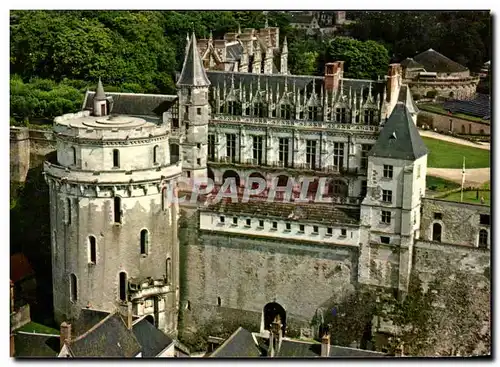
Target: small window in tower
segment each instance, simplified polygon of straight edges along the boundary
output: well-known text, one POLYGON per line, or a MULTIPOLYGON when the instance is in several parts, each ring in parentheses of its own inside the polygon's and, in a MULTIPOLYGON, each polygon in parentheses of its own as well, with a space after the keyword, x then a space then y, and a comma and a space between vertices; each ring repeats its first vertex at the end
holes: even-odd
POLYGON ((125 272, 120 272, 119 277, 119 298, 122 302, 126 301, 127 297, 127 276, 125 272))
POLYGON ((68 198, 66 200, 66 222, 67 224, 71 224, 71 215, 72 213, 71 200, 72 199, 68 198))
POLYGON ((262 228, 264 227, 264 221, 263 220, 259 220, 259 227, 262 228))
POLYGON ((347 233, 347 231, 344 227, 342 230, 341 228, 341 235, 342 237, 346 237, 347 233))
POLYGON ((285 227, 286 231, 290 231, 291 229, 291 224, 290 223, 286 223, 285 227))
POLYGON ((197 108, 197 115, 201 115, 202 113, 202 109, 201 108, 197 108))
POLYGON ((186 133, 188 131, 190 126, 189 123, 186 123, 185 125, 186 133))
POLYGON ((197 143, 197 149, 201 149, 201 144, 199 143, 197 143))
POLYGON ((187 301, 186 302, 186 309, 190 311, 191 309, 191 305, 189 300, 187 301))
POLYGON ((249 227, 251 226, 251 220, 252 219, 248 218, 246 220, 246 226, 249 227))
POLYGON ((305 226, 301 224, 300 226, 299 224, 299 231, 300 233, 304 233, 305 227, 305 226))
POLYGON ((114 222, 117 223, 121 223, 122 212, 121 209, 121 198, 119 197, 115 197, 114 200, 114 222))
POLYGON ((333 228, 332 227, 328 227, 327 230, 326 234, 329 236, 332 236, 333 232, 333 228))
POLYGON ((74 147, 73 146, 71 150, 72 150, 73 165, 76 165, 77 163, 76 148, 74 147))
POLYGON ((313 226, 313 234, 318 234, 319 230, 319 227, 317 226, 313 226))
POLYGON ((277 230, 278 226, 278 222, 274 221, 272 223, 272 229, 277 230))
POLYGON ((490 225, 490 215, 484 214, 480 214, 480 224, 483 225, 490 225))
POLYGON ((77 279, 76 275, 72 273, 71 275, 70 273, 70 298, 71 302, 76 302, 78 299, 77 279))
POLYGON ((438 220, 442 220, 442 213, 434 213, 434 219, 438 220))
POLYGON ((140 233, 140 249, 141 255, 147 255, 149 251, 149 239, 148 232, 146 229, 142 229, 140 233))
POLYGON ((93 236, 89 236, 88 240, 89 250, 89 263, 94 264, 96 264, 96 238, 93 236))
POLYGON ((197 165, 201 165, 201 159, 199 158, 197 158, 197 165))
POLYGON ((225 217, 224 216, 220 216, 219 221, 220 219, 220 223, 225 223, 225 217))
POLYGON ((153 163, 156 164, 158 163, 158 152, 159 146, 155 145, 157 146, 154 146, 153 151, 153 163))
POLYGON ((119 151, 118 149, 114 149, 113 152, 113 168, 118 168, 120 167, 119 156, 119 151))
POLYGON ((171 284, 172 280, 172 274, 171 263, 171 259, 170 257, 166 259, 166 282, 169 286, 171 284))
POLYGON ((221 298, 219 297, 217 297, 217 305, 220 306, 221 306, 221 298))
POLYGON ((188 114, 189 112, 189 107, 187 106, 185 106, 185 113, 188 114))
POLYGON ((383 244, 389 244, 390 242, 390 237, 382 236, 380 238, 380 242, 383 244))
POLYGON ((238 223, 238 218, 237 217, 233 217, 233 225, 237 225, 238 223))
POLYGON ((186 175, 188 179, 189 178, 191 177, 191 172, 190 171, 186 171, 186 175))

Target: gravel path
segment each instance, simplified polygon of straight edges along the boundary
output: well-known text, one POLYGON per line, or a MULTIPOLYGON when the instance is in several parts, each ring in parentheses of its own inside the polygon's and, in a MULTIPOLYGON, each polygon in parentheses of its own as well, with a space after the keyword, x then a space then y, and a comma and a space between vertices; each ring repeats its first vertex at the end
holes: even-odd
POLYGON ((422 137, 427 137, 450 142, 462 145, 465 145, 481 149, 490 150, 490 143, 483 143, 485 142, 478 143, 474 143, 467 140, 462 139, 442 134, 427 130, 423 130, 419 129, 419 132, 422 137))
MULTIPOLYGON (((485 168, 467 169, 466 167, 465 182, 465 186, 479 186, 484 183, 490 180, 490 168, 485 168)), ((431 168, 427 168, 427 175, 439 177, 449 180, 454 182, 461 183, 462 177, 462 170, 460 169, 431 168)))

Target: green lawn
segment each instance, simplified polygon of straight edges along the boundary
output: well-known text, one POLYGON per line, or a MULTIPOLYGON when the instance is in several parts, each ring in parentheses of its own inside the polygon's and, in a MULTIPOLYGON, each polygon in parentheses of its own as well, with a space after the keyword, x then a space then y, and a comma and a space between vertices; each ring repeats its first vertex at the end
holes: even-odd
POLYGON ((439 177, 431 176, 426 176, 426 188, 431 191, 436 192, 443 192, 459 188, 460 186, 459 184, 439 177))
POLYGON ((59 330, 49 327, 35 322, 31 322, 16 330, 18 331, 31 332, 46 334, 60 335, 59 334, 59 330))
POLYGON ((465 155, 465 160, 466 168, 483 168, 490 167, 490 150, 481 149, 426 137, 422 137, 429 151, 427 166, 433 168, 462 168, 463 158, 465 155))
MULTIPOLYGON (((490 191, 479 191, 479 199, 476 199, 477 195, 477 191, 465 191, 463 194, 463 202, 467 203, 480 204, 481 204, 481 197, 485 198, 484 204, 489 206, 490 204, 490 191)), ((439 199, 460 202, 461 194, 460 192, 456 192, 451 194, 450 194, 445 197, 439 199)))

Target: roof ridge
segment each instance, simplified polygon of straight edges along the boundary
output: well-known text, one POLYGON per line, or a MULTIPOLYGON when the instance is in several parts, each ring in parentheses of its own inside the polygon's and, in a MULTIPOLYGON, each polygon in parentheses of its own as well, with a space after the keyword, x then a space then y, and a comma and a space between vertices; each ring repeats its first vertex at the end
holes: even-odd
POLYGON ((113 312, 115 313, 110 313, 104 318, 84 333, 74 339, 70 339, 69 342, 72 343, 81 340, 82 338, 87 336, 101 326, 109 319, 117 313, 118 312, 113 312))

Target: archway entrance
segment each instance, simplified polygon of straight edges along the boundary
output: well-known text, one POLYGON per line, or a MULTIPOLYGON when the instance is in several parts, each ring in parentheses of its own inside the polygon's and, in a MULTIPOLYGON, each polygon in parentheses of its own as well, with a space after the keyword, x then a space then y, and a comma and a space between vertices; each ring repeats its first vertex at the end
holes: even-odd
POLYGON ((153 325, 155 325, 154 317, 153 315, 149 315, 145 317, 146 320, 153 325))
POLYGON ((272 302, 265 305, 263 311, 264 325, 264 329, 270 331, 272 323, 275 319, 278 314, 282 324, 282 335, 285 335, 286 325, 286 312, 283 307, 279 304, 275 302, 272 302))
POLYGON ((241 186, 240 185, 240 178, 238 174, 234 171, 233 170, 229 170, 224 172, 223 177, 222 184, 224 184, 227 179, 234 179, 237 187, 241 186))

